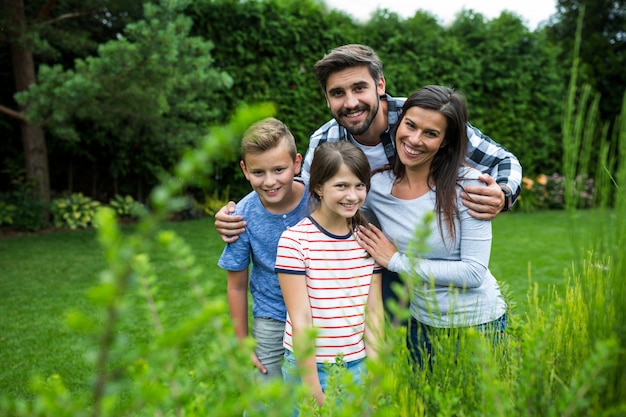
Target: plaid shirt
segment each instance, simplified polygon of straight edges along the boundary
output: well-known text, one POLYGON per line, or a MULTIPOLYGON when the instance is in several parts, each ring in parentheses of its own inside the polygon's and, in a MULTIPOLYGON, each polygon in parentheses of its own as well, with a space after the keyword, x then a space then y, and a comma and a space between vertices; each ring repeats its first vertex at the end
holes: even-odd
MULTIPOLYGON (((482 172, 493 176, 498 184, 506 185, 513 191, 513 200, 515 201, 521 191, 522 168, 517 158, 510 152, 477 129, 468 123, 467 130, 469 141, 467 160, 469 164, 482 172)), ((339 125, 336 120, 332 119, 322 126, 311 135, 308 149, 305 156, 302 171, 302 178, 308 182, 310 168, 315 148, 326 141, 333 142, 341 140, 354 140, 344 127, 339 125)), ((385 99, 388 104, 388 122, 390 127, 394 126, 398 121, 405 98, 396 98, 386 95, 385 99)), ((373 171, 383 166, 371 166, 373 171)), ((395 147, 395 137, 391 142, 395 147)))

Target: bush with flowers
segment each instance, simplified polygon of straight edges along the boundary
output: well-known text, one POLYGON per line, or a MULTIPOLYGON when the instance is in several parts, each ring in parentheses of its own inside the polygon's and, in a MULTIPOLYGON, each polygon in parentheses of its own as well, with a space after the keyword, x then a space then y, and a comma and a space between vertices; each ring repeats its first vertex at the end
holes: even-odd
MULTIPOLYGON (((523 177, 522 182, 522 192, 517 201, 516 206, 518 210, 525 211, 530 211, 546 209, 565 209, 566 179, 562 174, 555 173, 549 176, 542 174, 537 175, 534 179, 529 177, 523 177)), ((594 179, 586 175, 578 175, 574 181, 574 199, 577 203, 576 206, 583 209, 592 207, 594 199, 595 189, 594 179)))

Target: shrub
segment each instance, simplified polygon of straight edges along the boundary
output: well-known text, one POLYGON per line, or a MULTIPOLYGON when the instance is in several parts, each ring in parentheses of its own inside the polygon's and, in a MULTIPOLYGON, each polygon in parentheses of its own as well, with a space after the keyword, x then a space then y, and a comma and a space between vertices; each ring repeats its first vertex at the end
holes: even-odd
POLYGON ((211 196, 204 193, 204 202, 197 201, 196 204, 197 208, 201 210, 204 214, 209 216, 213 216, 223 207, 228 203, 229 199, 229 193, 230 189, 228 185, 220 194, 216 189, 211 196))
POLYGON ((4 209, 0 209, 0 224, 11 224, 18 230, 36 231, 46 226, 48 222, 47 208, 47 204, 41 201, 36 198, 36 184, 26 178, 26 174, 24 169, 17 166, 15 162, 8 159, 3 160, 5 167, 3 171, 10 179, 11 187, 7 193, 0 194, 0 202, 5 204, 4 209))
POLYGON ((51 204, 51 212, 53 216, 53 222, 56 227, 68 227, 72 229, 89 226, 93 222, 96 208, 100 206, 99 202, 85 196, 81 193, 74 193, 69 196, 53 200, 51 204))
MULTIPOLYGON (((531 211, 543 209, 564 209, 566 202, 565 196, 566 184, 566 179, 562 174, 555 173, 549 176, 542 174, 537 175, 534 179, 525 176, 522 181, 522 193, 518 198, 517 206, 523 211, 531 211)), ((585 209, 593 207, 595 192, 595 185, 594 180, 586 175, 578 175, 574 180, 574 192, 577 203, 577 208, 585 209)))
POLYGON ((40 230, 48 224, 47 217, 47 204, 35 198, 34 186, 22 181, 13 181, 16 188, 14 191, 7 193, 0 197, 2 204, 5 204, 4 211, 0 208, 0 224, 7 223, 20 230, 35 231, 40 230), (9 217, 11 221, 8 221, 9 217))
POLYGON ((12 224, 13 222, 13 217, 17 208, 14 205, 8 204, 2 201, 0 201, 0 225, 7 224, 12 224))
POLYGON ((133 199, 133 197, 129 195, 123 196, 117 195, 112 199, 110 200, 109 205, 116 213, 118 217, 123 218, 137 218, 140 214, 144 208, 142 204, 133 199))

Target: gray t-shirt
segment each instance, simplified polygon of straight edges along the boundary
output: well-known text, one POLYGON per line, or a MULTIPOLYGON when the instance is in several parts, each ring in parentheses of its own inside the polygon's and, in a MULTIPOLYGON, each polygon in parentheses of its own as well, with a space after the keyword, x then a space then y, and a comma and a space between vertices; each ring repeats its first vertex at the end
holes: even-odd
MULTIPOLYGON (((427 249, 419 253, 411 253, 411 244, 417 228, 423 225, 424 216, 435 211, 435 191, 431 190, 421 197, 410 200, 403 200, 390 195, 395 178, 390 170, 373 175, 370 192, 362 209, 365 216, 382 229, 399 250, 390 261, 388 269, 394 272, 411 272, 417 279, 411 303, 411 314, 417 320, 427 325, 444 328, 476 325, 492 321, 504 314, 506 307, 496 280, 488 269, 492 241, 491 222, 473 219, 457 195, 459 215, 455 220, 456 228, 456 237, 454 241, 446 229, 441 237, 436 216, 429 225, 430 233, 426 241, 427 249)), ((483 184, 477 179, 480 172, 472 168, 464 168, 459 171, 459 183, 463 186, 483 184)))

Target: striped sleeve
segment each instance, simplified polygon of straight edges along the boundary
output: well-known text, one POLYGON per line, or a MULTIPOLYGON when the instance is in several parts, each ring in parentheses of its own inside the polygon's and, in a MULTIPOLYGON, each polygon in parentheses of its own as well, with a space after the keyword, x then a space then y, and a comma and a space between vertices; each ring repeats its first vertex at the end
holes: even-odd
POLYGON ((278 244, 277 251, 275 270, 276 273, 284 273, 298 275, 304 275, 306 272, 306 264, 300 240, 297 237, 294 231, 287 229, 281 236, 278 244))

